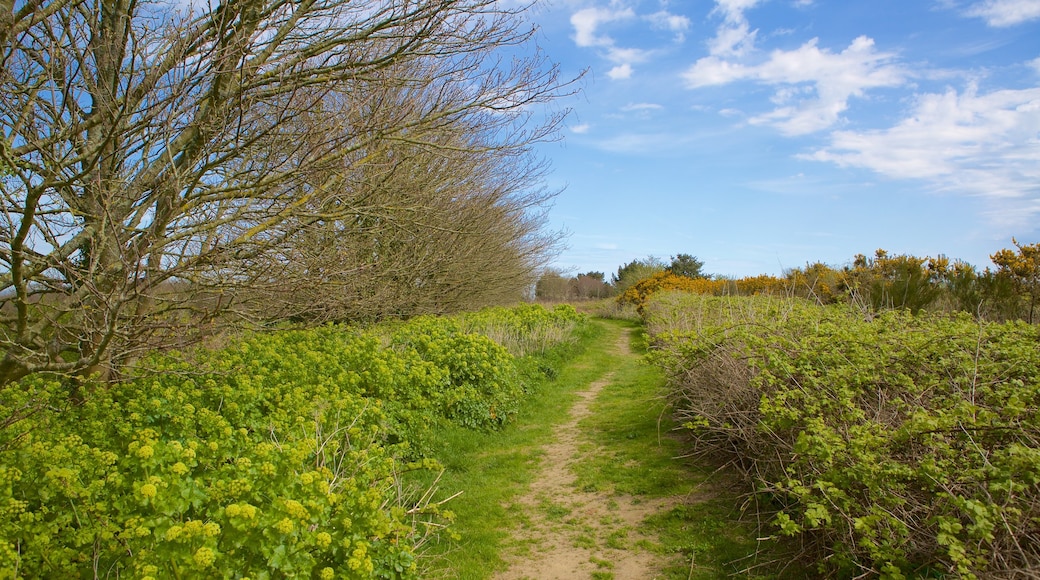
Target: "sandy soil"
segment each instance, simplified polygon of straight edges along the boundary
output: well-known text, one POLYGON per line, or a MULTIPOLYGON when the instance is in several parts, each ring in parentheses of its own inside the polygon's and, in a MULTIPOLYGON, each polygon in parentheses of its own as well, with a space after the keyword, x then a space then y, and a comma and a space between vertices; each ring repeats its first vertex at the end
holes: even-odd
MULTIPOLYGON (((513 532, 515 540, 507 559, 511 564, 507 571, 496 576, 495 580, 579 580, 584 579, 645 580, 654 578, 663 557, 649 552, 640 542, 647 539, 640 531, 640 524, 648 516, 671 507, 672 501, 654 501, 600 492, 588 493, 575 488, 576 479, 570 468, 582 458, 580 447, 585 443, 577 424, 590 414, 590 405, 601 390, 611 382, 613 375, 609 374, 579 393, 580 398, 571 409, 569 420, 558 428, 555 441, 545 447, 541 470, 529 491, 516 502, 525 516, 513 532)), ((621 354, 629 354, 629 338, 626 332, 614 348, 621 354)))

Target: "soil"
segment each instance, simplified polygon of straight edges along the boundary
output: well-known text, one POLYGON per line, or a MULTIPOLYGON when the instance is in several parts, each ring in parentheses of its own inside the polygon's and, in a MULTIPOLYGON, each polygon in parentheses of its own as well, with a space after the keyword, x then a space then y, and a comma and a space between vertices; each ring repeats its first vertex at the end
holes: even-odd
MULTIPOLYGON (((582 579, 645 580, 653 578, 666 560, 646 548, 653 540, 640 532, 641 523, 649 516, 672 507, 676 502, 672 500, 650 500, 611 493, 583 491, 575 488, 576 478, 570 468, 588 452, 589 441, 583 438, 578 423, 590 414, 591 405, 598 393, 614 379, 611 372, 579 393, 579 399, 571 409, 569 419, 558 428, 555 440, 544 448, 541 470, 530 488, 513 507, 524 515, 513 533, 514 541, 506 557, 510 565, 506 571, 495 576, 495 580, 578 580, 582 579)), ((630 356, 628 333, 624 333, 614 348, 622 356, 630 356)))

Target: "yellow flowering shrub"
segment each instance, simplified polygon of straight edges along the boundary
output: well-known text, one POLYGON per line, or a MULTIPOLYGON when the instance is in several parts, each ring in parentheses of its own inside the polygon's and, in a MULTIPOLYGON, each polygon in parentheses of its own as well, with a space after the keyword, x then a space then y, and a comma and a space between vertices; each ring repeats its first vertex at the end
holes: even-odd
MULTIPOLYGON (((512 354, 486 336, 465 330, 458 320, 426 318, 385 328, 367 329, 337 327, 263 334, 244 338, 221 350, 150 357, 146 366, 158 371, 120 384, 82 387, 91 394, 80 406, 67 405, 67 386, 60 377, 35 376, 0 394, 0 414, 22 419, 0 431, 0 577, 92 577, 94 570, 121 577, 188 578, 292 576, 331 578, 414 578, 418 575, 414 547, 429 531, 403 508, 393 478, 406 469, 437 467, 433 460, 402 464, 422 456, 424 433, 447 420, 476 428, 493 428, 510 419, 525 392, 512 354)), ((519 328, 518 320, 572 320, 578 316, 565 310, 536 312, 527 306, 505 316, 508 327, 519 328)))

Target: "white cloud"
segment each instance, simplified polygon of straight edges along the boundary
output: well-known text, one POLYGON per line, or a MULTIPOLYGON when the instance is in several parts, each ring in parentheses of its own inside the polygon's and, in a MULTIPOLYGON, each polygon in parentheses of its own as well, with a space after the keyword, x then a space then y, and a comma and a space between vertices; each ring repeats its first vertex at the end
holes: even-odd
POLYGON ((588 133, 591 127, 588 123, 584 123, 571 127, 571 131, 576 134, 584 134, 588 133))
POLYGON ((737 22, 744 21, 744 12, 759 4, 762 0, 717 0, 714 12, 722 13, 726 20, 730 22, 737 22))
POLYGON ((629 8, 621 10, 613 10, 605 8, 586 8, 571 15, 570 21, 575 30, 574 41, 580 47, 608 47, 613 46, 614 42, 609 36, 596 34, 600 24, 633 18, 636 14, 629 8))
POLYGON ((689 18, 685 16, 673 14, 665 10, 663 10, 645 17, 651 23, 654 28, 666 30, 675 33, 675 42, 683 42, 685 39, 685 33, 690 27, 691 23, 689 18))
POLYGON ((1008 27, 1033 20, 1040 19, 1040 0, 985 0, 971 6, 965 13, 970 16, 983 18, 989 26, 998 27, 1008 27))
POLYGON ((1039 75, 1040 73, 1040 57, 1037 58, 1027 63, 1027 64, 1033 68, 1039 75))
POLYGON ((625 112, 659 110, 665 109, 662 105, 655 103, 631 103, 624 106, 621 110, 625 112))
POLYGON ((618 47, 612 37, 598 32, 600 25, 610 22, 626 20, 635 18, 635 12, 630 8, 615 10, 604 8, 587 8, 572 14, 570 20, 575 32, 573 39, 579 47, 589 47, 603 49, 602 56, 616 65, 608 71, 607 76, 613 80, 629 79, 634 71, 632 64, 644 62, 650 58, 652 51, 642 49, 618 47))
POLYGON ((892 178, 926 180, 940 190, 980 196, 990 200, 992 218, 999 224, 1009 227, 1027 225, 1040 213, 1040 87, 1018 90, 1001 90, 981 95, 973 86, 961 94, 952 89, 940 94, 926 94, 918 97, 911 115, 891 128, 864 132, 840 131, 833 133, 830 145, 803 158, 846 166, 865 168, 892 178))
POLYGON ((681 150, 690 140, 689 135, 682 135, 663 133, 624 133, 592 144, 603 151, 614 153, 644 155, 652 156, 667 152, 675 154, 681 150))
POLYGON ((614 67, 608 71, 607 76, 613 80, 618 80, 627 79, 631 77, 633 70, 630 64, 625 63, 614 67))
POLYGON ((804 134, 827 128, 840 120, 841 114, 847 109, 849 98, 862 96, 866 89, 899 86, 904 82, 906 74, 894 61, 894 54, 877 52, 872 39, 860 36, 839 54, 819 48, 817 39, 813 39, 792 51, 773 51, 767 60, 757 65, 747 65, 722 59, 715 55, 701 58, 682 75, 690 88, 727 84, 743 80, 750 80, 778 88, 772 99, 777 106, 772 112, 752 118, 750 122, 775 125, 785 134, 794 135, 804 134))
POLYGON ((651 51, 641 49, 631 48, 610 47, 605 55, 607 59, 613 62, 621 64, 628 64, 644 62, 648 60, 651 56, 651 51))
POLYGON ((717 56, 744 56, 753 50, 758 30, 751 31, 747 21, 738 23, 720 26, 715 37, 708 41, 709 53, 717 56))

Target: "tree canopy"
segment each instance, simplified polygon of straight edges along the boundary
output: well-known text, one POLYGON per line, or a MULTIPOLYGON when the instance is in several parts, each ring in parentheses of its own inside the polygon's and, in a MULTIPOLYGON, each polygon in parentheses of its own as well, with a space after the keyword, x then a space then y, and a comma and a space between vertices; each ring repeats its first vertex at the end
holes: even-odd
POLYGON ((193 339, 198 328, 231 312, 246 319, 288 314, 315 321, 345 317, 398 315, 460 306, 460 288, 487 290, 479 298, 489 302, 523 291, 552 250, 555 238, 543 231, 544 207, 553 194, 537 186, 545 168, 532 154, 530 144, 553 136, 564 110, 532 120, 533 112, 569 89, 538 50, 523 50, 532 56, 504 58, 501 49, 529 45, 534 30, 523 22, 522 12, 492 0, 249 0, 187 5, 117 0, 55 0, 23 3, 0 2, 0 128, 5 138, 0 225, 0 386, 32 372, 105 373, 145 351, 193 339))

